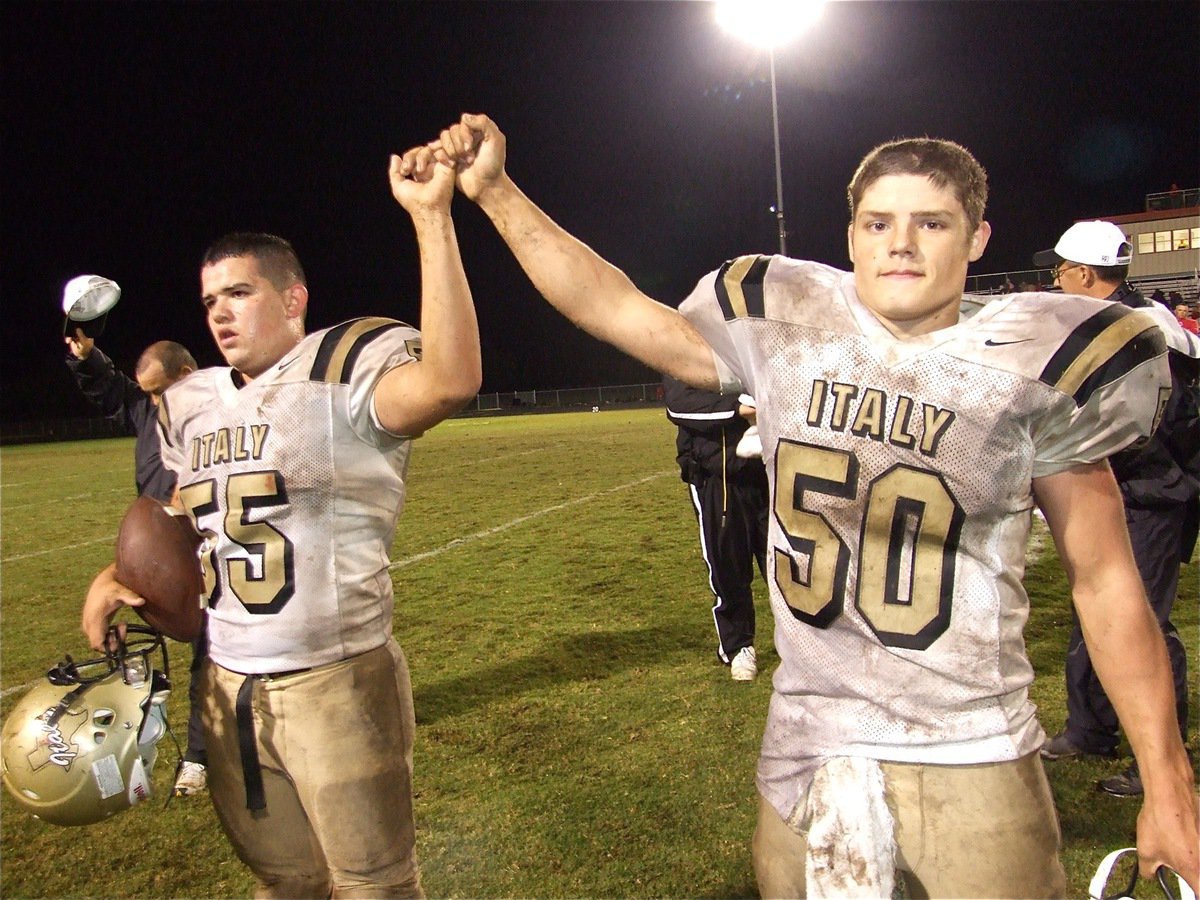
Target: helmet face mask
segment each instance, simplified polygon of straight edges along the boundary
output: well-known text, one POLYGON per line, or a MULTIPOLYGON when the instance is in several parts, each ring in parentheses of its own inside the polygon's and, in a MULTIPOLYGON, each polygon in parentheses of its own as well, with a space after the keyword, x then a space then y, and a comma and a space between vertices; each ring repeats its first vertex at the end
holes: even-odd
POLYGON ((116 642, 117 649, 96 660, 76 663, 69 657, 49 672, 47 679, 31 689, 13 709, 3 724, 0 777, 19 805, 42 820, 61 825, 87 825, 129 809, 151 795, 150 777, 157 754, 157 741, 168 731, 163 708, 170 689, 165 644, 160 634, 131 624, 127 631, 152 637, 116 642), (151 655, 157 649, 162 651, 163 670, 154 669, 151 655))

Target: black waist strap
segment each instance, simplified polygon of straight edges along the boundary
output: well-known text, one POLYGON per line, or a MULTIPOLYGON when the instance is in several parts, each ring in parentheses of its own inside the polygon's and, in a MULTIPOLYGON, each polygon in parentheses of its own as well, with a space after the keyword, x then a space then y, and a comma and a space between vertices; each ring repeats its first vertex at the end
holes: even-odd
POLYGON ((247 675, 239 689, 236 700, 236 716, 239 745, 246 796, 247 810, 265 810, 266 804, 252 712, 252 698, 255 675, 247 675))
POLYGON ((310 671, 310 667, 278 672, 246 675, 237 695, 235 707, 239 747, 248 809, 253 810, 264 810, 266 806, 261 767, 257 750, 257 743, 253 720, 252 705, 253 686, 255 679, 269 681, 310 671))

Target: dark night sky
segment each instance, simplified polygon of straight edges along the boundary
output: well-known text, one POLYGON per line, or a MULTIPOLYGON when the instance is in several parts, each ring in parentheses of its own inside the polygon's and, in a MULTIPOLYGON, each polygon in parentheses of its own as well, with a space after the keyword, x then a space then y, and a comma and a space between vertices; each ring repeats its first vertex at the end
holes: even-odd
MULTIPOLYGON (((463 110, 489 112, 509 137, 509 172, 542 207, 663 301, 676 305, 703 273, 736 254, 775 249, 774 179, 766 57, 718 30, 708 3, 450 3, 214 2, 10 2, 0 5, 0 66, 3 108, 0 276, 2 331, 0 422, 87 413, 62 364, 60 297, 63 282, 85 271, 114 278, 124 290, 101 344, 128 371, 143 345, 160 338, 180 339, 206 364, 218 363, 197 301, 199 255, 212 239, 229 230, 270 230, 294 241, 310 279, 310 330, 368 313, 417 321, 417 269, 411 227, 386 186, 387 155, 432 137, 463 110)), ((976 273, 1021 268, 1076 218, 1139 211, 1146 193, 1200 184, 1199 4, 1194 2, 977 2, 847 2, 830 4, 812 32, 777 53, 785 198, 792 254, 846 266, 844 187, 859 158, 880 140, 920 133, 955 139, 971 148, 991 173, 993 239, 976 273)), ((478 210, 458 199, 454 213, 483 331, 486 392, 651 381, 653 373, 572 329, 536 296, 478 210)))

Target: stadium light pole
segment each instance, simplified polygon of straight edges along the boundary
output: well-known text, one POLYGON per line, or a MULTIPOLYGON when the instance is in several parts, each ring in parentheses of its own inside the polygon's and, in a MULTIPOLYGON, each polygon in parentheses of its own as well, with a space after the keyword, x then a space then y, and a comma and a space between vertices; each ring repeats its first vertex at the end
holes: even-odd
POLYGON ((776 200, 774 210, 777 222, 780 254, 786 255, 786 230, 782 184, 781 154, 775 57, 775 50, 808 29, 819 18, 825 0, 717 0, 716 7, 717 22, 722 28, 753 45, 767 50, 769 63, 775 170, 776 200))

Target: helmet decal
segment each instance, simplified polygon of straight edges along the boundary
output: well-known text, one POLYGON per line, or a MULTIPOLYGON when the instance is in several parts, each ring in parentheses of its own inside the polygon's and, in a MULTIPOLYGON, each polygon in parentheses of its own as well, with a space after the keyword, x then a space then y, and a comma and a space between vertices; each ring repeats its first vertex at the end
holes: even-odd
POLYGON ((42 736, 38 739, 36 748, 28 755, 31 770, 36 771, 46 765, 56 765, 68 770, 80 753, 79 743, 74 740, 75 733, 88 722, 88 711, 67 711, 55 718, 56 707, 49 707, 36 719, 42 723, 42 736))
POLYGON ((166 645, 161 635, 151 629, 130 624, 123 633, 110 629, 110 650, 101 658, 77 662, 67 656, 17 702, 4 720, 0 737, 0 779, 22 809, 49 823, 68 826, 94 824, 131 808, 152 796, 151 774, 157 755, 157 742, 170 732, 164 713, 170 686, 166 645), (155 665, 158 650, 162 652, 161 666, 155 665))

